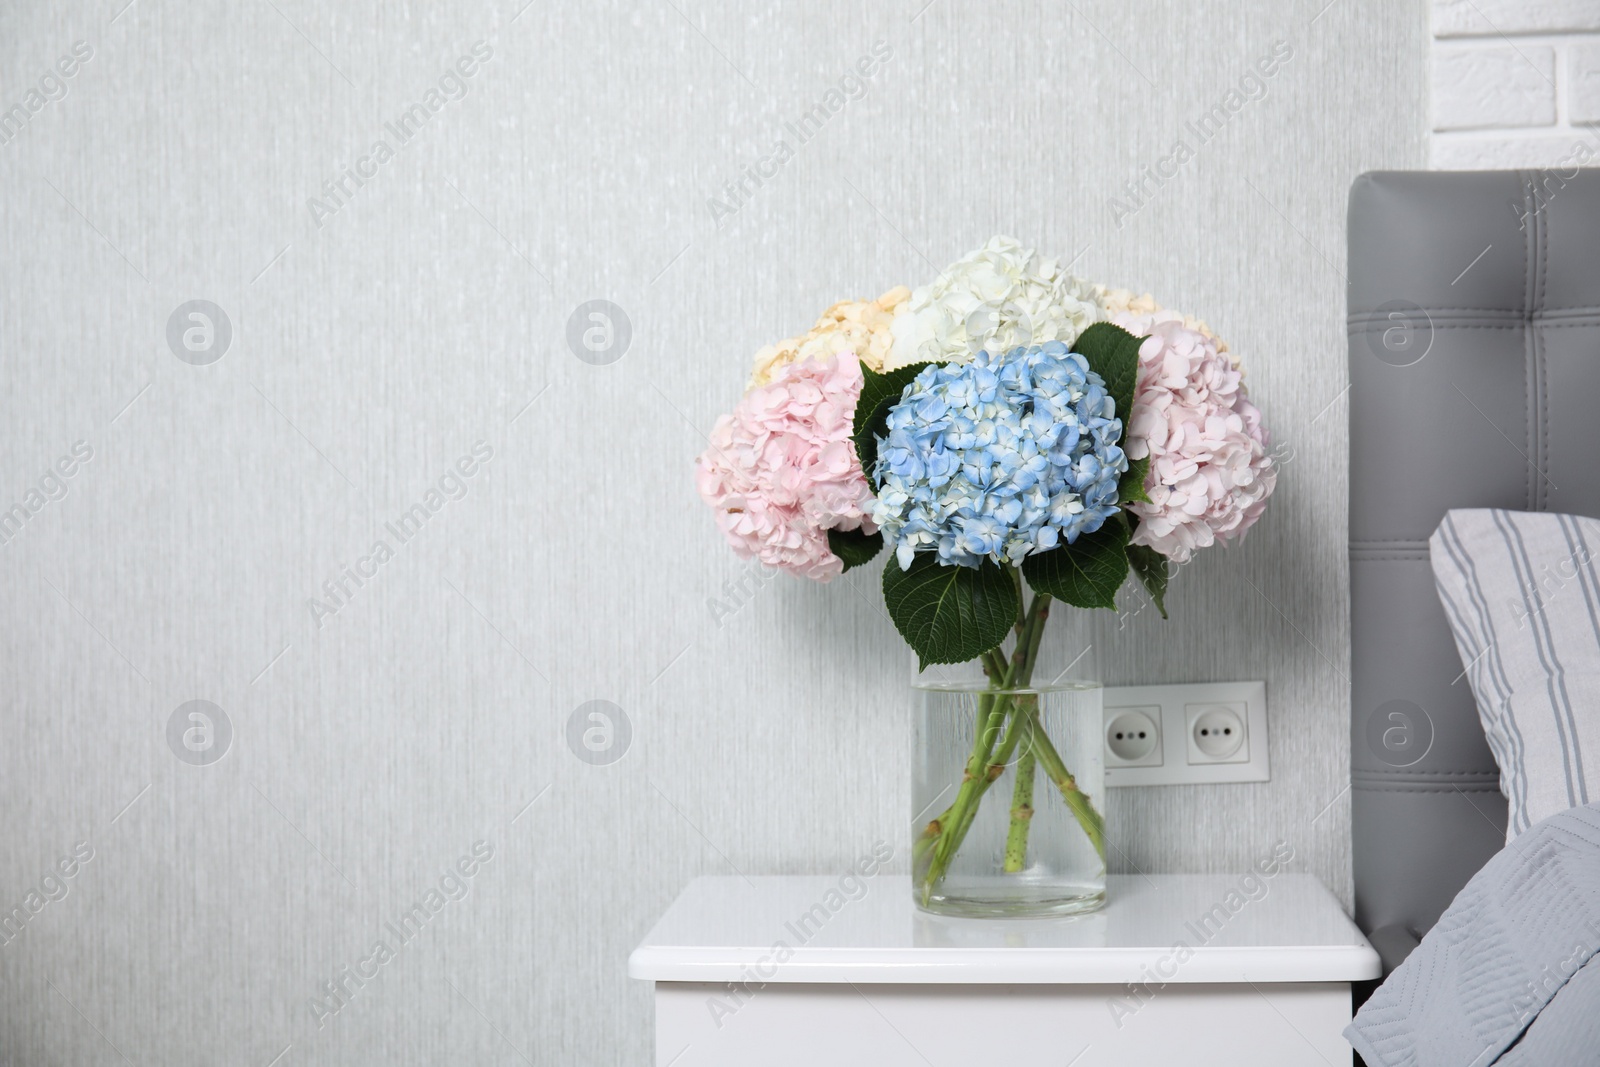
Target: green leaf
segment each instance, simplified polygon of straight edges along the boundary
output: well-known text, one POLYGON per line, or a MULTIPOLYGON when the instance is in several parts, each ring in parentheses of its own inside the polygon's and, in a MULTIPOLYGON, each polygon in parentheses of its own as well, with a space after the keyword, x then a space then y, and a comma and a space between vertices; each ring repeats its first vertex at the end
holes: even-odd
POLYGON ((1114 401, 1116 417, 1122 420, 1125 437, 1138 373, 1138 352, 1142 340, 1110 322, 1094 323, 1084 331, 1073 345, 1072 350, 1085 356, 1090 368, 1101 377, 1114 401))
POLYGON ((1163 619, 1168 619, 1168 614, 1163 604, 1169 578, 1166 557, 1148 546, 1128 544, 1126 552, 1129 565, 1151 598, 1163 619))
POLYGON ((1118 516, 1108 520, 1096 533, 1080 535, 1074 543, 1026 557, 1023 562, 1023 574, 1032 589, 1076 607, 1115 609, 1115 595, 1128 574, 1129 563, 1126 551, 1129 534, 1126 524, 1118 516))
POLYGON ((922 370, 931 365, 927 362, 919 362, 884 373, 875 372, 863 364, 861 368, 864 378, 863 388, 856 409, 853 424, 853 432, 858 436, 868 424, 870 417, 885 399, 898 400, 904 389, 922 370))
POLYGON ((1150 502, 1145 483, 1151 459, 1147 456, 1138 460, 1129 460, 1128 470, 1120 478, 1118 486, 1118 498, 1120 503, 1141 502, 1150 502))
POLYGON ((854 567, 864 565, 875 557, 883 548, 883 537, 878 531, 868 535, 859 529, 851 530, 830 529, 826 532, 830 548, 843 562, 843 568, 846 572, 854 567))
POLYGON ((919 669, 934 663, 963 663, 1001 644, 1020 612, 1020 599, 1014 580, 996 563, 986 560, 977 568, 940 564, 936 552, 917 552, 909 569, 904 571, 892 558, 883 569, 883 592, 888 613, 901 634, 919 657, 919 669))
POLYGON ((862 365, 864 380, 853 418, 853 437, 858 459, 870 482, 872 478, 872 467, 876 460, 876 438, 885 432, 889 409, 899 400, 905 388, 929 363, 921 362, 880 374, 862 365))
POLYGON ((873 476, 873 471, 877 458, 877 437, 885 431, 887 418, 890 407, 896 402, 897 397, 890 397, 881 401, 871 415, 868 421, 854 438, 853 443, 861 468, 870 485, 876 490, 877 483, 873 476))

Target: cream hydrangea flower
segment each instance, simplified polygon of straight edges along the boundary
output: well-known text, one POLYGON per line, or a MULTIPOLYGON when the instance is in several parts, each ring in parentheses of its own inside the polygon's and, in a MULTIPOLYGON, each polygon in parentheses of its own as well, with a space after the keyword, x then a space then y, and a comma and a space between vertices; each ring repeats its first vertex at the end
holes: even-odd
POLYGON ((894 343, 883 369, 890 370, 924 361, 944 364, 969 362, 981 349, 996 354, 1055 340, 1070 345, 1086 327, 1105 317, 1089 283, 1065 272, 1056 260, 1044 257, 1009 237, 996 236, 983 246, 947 267, 932 284, 917 288, 895 315, 893 326, 894 343))
POLYGON ((750 386, 754 388, 770 384, 779 368, 795 362, 811 359, 822 359, 846 352, 854 353, 861 364, 874 371, 882 371, 892 342, 891 325, 895 311, 910 297, 911 291, 904 285, 888 291, 874 301, 841 301, 829 308, 805 334, 763 347, 756 353, 750 386))
POLYGON ((1239 360, 1230 353, 1227 345, 1204 321, 1161 307, 1149 293, 1135 294, 1131 290, 1112 288, 1097 283, 1094 287, 1095 297, 1108 318, 1138 336, 1147 336, 1157 322, 1176 322, 1211 339, 1219 353, 1227 355, 1238 369, 1239 360))

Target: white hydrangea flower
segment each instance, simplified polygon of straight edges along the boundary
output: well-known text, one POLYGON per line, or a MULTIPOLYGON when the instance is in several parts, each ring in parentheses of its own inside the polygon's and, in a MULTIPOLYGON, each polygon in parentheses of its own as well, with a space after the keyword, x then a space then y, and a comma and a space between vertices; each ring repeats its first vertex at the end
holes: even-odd
POLYGON ((1047 258, 1011 238, 995 236, 982 247, 947 267, 932 284, 915 289, 909 300, 897 310, 892 324, 893 344, 883 368, 887 371, 919 362, 966 363, 982 350, 996 353, 1057 340, 1070 345, 1086 327, 1106 317, 1089 283, 1065 272, 1056 260, 1047 258))

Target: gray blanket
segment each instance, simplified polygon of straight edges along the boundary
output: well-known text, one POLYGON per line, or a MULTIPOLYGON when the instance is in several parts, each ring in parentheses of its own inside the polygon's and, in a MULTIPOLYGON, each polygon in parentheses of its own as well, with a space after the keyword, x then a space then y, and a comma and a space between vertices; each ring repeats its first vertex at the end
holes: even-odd
POLYGON ((1600 805, 1588 805, 1552 816, 1517 837, 1476 874, 1420 944, 1369 999, 1344 1034, 1370 1067, 1490 1067, 1554 1067, 1600 1063, 1600 876, 1600 805))

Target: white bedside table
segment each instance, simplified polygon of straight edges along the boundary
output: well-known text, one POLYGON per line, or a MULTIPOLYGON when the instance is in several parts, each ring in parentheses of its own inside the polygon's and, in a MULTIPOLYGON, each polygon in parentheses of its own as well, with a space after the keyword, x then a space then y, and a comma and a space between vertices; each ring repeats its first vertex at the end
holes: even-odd
POLYGON ((1225 875, 1112 876, 1105 910, 1071 919, 998 921, 943 918, 916 911, 905 875, 845 881, 859 899, 848 899, 838 877, 703 877, 689 885, 629 958, 630 976, 655 982, 657 1067, 871 1064, 875 1067, 1160 1065, 1167 1067, 1351 1064, 1351 1050, 1339 1033, 1351 1018, 1350 982, 1379 976, 1379 958, 1326 889, 1308 875, 1281 873, 1267 880, 1225 875))

